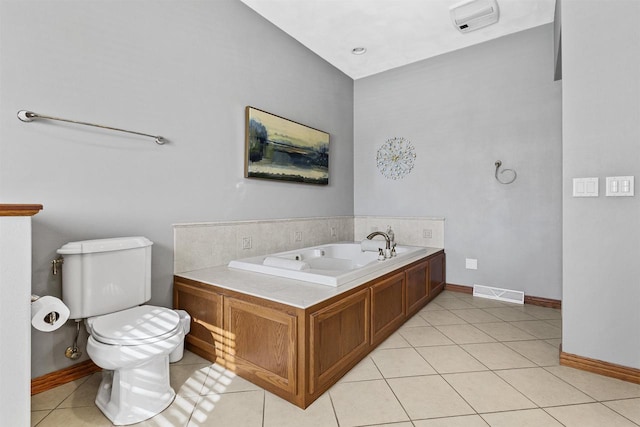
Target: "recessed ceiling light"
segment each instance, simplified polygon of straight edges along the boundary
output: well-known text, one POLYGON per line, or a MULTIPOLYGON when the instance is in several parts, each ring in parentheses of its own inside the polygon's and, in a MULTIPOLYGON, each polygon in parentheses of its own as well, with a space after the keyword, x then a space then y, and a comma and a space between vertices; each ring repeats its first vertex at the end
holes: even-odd
POLYGON ((361 55, 365 53, 366 53, 367 49, 364 47, 357 47, 352 49, 352 54, 357 55, 361 55))

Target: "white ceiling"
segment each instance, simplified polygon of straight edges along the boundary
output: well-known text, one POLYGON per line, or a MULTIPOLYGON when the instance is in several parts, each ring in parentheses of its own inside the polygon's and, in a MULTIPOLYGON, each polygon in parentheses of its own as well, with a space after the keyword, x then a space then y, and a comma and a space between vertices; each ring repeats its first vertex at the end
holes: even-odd
POLYGON ((331 64, 352 78, 357 79, 516 32, 552 22, 554 18, 555 0, 498 0, 500 19, 498 23, 466 34, 460 33, 452 24, 448 8, 461 0, 240 0, 331 64), (356 47, 366 47, 367 51, 364 55, 354 55, 350 52, 356 47))

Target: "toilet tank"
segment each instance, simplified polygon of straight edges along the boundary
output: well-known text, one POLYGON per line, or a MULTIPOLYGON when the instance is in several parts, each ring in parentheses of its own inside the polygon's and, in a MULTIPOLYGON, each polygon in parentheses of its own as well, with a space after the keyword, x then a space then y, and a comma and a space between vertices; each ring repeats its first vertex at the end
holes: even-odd
POLYGON ((65 258, 62 267, 62 300, 70 308, 70 319, 80 319, 113 312, 133 307, 147 302, 151 297, 151 248, 152 242, 144 237, 124 237, 105 239, 80 241, 67 243, 56 251, 65 258))

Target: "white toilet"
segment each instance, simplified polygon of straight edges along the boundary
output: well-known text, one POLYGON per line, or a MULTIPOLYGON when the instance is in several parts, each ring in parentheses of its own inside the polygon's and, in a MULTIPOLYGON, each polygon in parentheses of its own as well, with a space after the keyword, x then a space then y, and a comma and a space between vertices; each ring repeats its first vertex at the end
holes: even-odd
POLYGON ((143 305, 151 296, 151 241, 143 237, 120 238, 80 241, 66 244, 56 251, 64 257, 62 283, 63 302, 70 308, 70 319, 84 319, 89 335, 87 353, 96 365, 105 369, 95 403, 114 425, 126 425, 136 423, 155 416, 171 404, 176 395, 169 382, 169 362, 177 361, 182 357, 184 337, 188 332, 189 322, 188 316, 167 308, 143 305))

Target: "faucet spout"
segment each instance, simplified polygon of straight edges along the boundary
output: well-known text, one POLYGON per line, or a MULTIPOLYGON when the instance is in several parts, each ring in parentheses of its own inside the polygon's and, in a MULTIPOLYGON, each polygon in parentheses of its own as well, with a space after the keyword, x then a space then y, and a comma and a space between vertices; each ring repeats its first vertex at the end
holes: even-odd
POLYGON ((376 235, 383 236, 385 239, 386 245, 386 249, 389 250, 391 249, 391 244, 389 236, 386 233, 378 231, 374 231, 366 237, 368 240, 372 240, 376 235))

